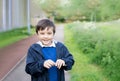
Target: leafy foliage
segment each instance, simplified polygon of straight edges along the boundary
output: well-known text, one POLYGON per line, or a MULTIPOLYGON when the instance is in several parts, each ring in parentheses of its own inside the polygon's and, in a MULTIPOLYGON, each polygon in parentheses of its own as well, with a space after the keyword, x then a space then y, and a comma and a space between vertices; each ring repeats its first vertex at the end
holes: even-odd
POLYGON ((84 28, 84 24, 80 23, 73 23, 67 26, 71 28, 70 30, 73 32, 73 35, 75 42, 77 45, 79 49, 80 50, 90 58, 92 63, 94 63, 100 65, 103 69, 104 67, 104 72, 106 73, 103 73, 111 79, 111 81, 119 81, 120 77, 119 73, 120 71, 120 65, 119 67, 120 61, 120 53, 119 55, 120 51, 120 37, 119 39, 120 34, 119 31, 120 27, 119 29, 120 24, 115 22, 110 22, 112 23, 107 24, 109 23, 104 24, 104 26, 102 25, 97 25, 98 27, 94 29, 88 29, 90 28, 86 29, 84 28))
POLYGON ((119 19, 120 17, 120 0, 34 0, 35 3, 36 1, 36 5, 39 5, 48 15, 49 16, 51 15, 57 17, 55 18, 59 20, 58 18, 67 20, 71 20, 71 21, 75 20, 79 20, 84 21, 84 20, 95 21, 103 21, 108 20, 119 19))

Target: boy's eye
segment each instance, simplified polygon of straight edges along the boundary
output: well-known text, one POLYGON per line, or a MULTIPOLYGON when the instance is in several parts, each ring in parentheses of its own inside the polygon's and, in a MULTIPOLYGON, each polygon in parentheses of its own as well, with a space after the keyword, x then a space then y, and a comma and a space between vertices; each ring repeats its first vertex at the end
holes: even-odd
POLYGON ((53 33, 49 32, 48 32, 49 35, 53 33))
POLYGON ((42 35, 44 35, 44 33, 39 33, 42 35))

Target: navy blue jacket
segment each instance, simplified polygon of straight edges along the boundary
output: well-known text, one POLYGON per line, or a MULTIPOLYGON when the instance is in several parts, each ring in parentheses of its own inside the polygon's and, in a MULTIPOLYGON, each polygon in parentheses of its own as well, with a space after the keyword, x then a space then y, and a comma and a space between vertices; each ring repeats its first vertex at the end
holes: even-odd
MULTIPOLYGON (((31 80, 34 81, 49 81, 48 78, 48 69, 46 69, 43 65, 43 64, 45 60, 42 53, 42 47, 38 44, 33 44, 28 50, 26 61, 26 65, 25 70, 27 73, 31 75, 31 80)), ((67 48, 62 43, 58 42, 56 43, 57 59, 61 59, 65 61, 66 66, 62 66, 60 70, 58 70, 58 81, 65 81, 64 70, 67 70, 65 71, 72 69, 73 63, 74 65, 74 60, 72 54, 70 54, 67 48)))

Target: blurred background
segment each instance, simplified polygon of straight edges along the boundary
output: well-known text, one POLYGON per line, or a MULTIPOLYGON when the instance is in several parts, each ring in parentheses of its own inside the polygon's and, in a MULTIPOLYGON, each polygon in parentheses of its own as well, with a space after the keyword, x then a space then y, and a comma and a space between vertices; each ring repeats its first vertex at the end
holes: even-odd
MULTIPOLYGON (((50 19, 58 25, 60 25, 64 26, 64 42, 73 54, 76 62, 73 68, 70 72, 70 77, 71 75, 70 81, 119 81, 120 79, 120 48, 120 32, 119 34, 120 28, 120 0, 0 0, 0 50, 4 49, 6 47, 23 39, 31 36, 35 34, 34 29, 34 28, 38 21, 39 20, 43 18, 48 18, 50 19)), ((0 53, 1 58, 3 54, 0 53)))

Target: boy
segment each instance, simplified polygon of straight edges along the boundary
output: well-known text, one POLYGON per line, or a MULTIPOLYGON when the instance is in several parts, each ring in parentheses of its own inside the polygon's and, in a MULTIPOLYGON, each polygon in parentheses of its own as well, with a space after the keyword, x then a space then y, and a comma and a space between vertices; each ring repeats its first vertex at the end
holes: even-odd
POLYGON ((70 70, 72 67, 74 63, 74 61, 73 57, 69 52, 67 48, 61 43, 55 40, 54 39, 55 30, 55 26, 53 22, 48 19, 43 19, 39 21, 36 27, 36 33, 39 39, 39 41, 31 46, 28 50, 26 61, 26 66, 25 71, 29 74, 31 75, 31 80, 34 81, 65 81, 64 70, 70 70))

